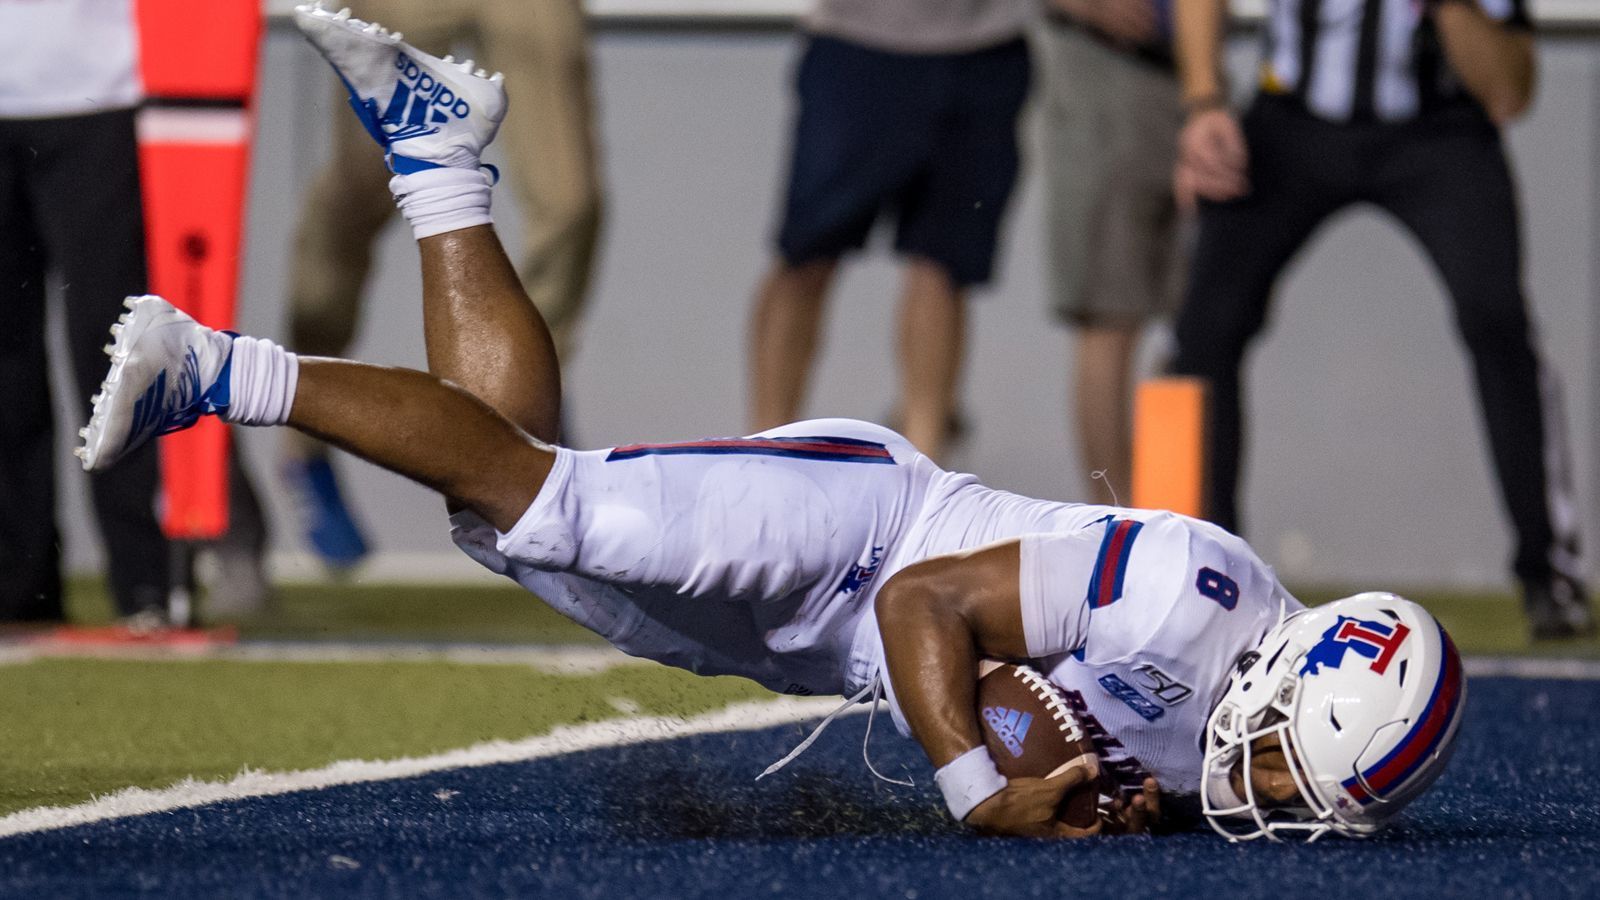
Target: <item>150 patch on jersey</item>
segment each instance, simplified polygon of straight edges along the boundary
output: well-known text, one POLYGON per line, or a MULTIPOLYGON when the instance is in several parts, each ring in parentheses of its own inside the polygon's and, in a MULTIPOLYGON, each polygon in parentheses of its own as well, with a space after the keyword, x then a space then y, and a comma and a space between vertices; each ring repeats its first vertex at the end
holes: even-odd
POLYGON ((1151 663, 1143 663, 1134 668, 1139 686, 1150 693, 1160 702, 1170 706, 1180 703, 1192 696, 1194 692, 1191 687, 1180 682, 1151 663))

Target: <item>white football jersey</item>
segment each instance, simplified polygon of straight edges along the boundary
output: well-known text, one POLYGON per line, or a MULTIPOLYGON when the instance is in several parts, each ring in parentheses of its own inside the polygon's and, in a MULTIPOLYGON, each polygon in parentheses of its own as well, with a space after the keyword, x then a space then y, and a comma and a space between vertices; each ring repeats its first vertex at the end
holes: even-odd
POLYGON ((1024 589, 1023 611, 1029 651, 1052 681, 1061 687, 1098 747, 1104 769, 1123 789, 1136 790, 1147 775, 1154 775, 1164 791, 1183 794, 1198 793, 1206 722, 1237 661, 1287 614, 1302 608, 1243 540, 1211 524, 1171 514, 1124 510, 1078 533, 1025 536, 1022 551, 1046 561, 1031 567, 1045 577, 1024 589))
MULTIPOLYGON (((502 535, 468 512, 453 519, 455 541, 481 564, 508 576, 627 653, 702 673, 743 675, 777 691, 796 694, 853 694, 872 684, 883 671, 883 651, 872 604, 879 588, 900 568, 933 557, 1020 537, 1022 611, 1029 653, 1078 708, 1111 773, 1136 786, 1148 772, 1170 791, 1197 791, 1204 722, 1236 659, 1297 604, 1244 541, 1210 524, 1165 512, 1037 500, 984 487, 974 477, 942 470, 893 431, 869 423, 838 419, 801 422, 751 437, 578 451, 561 449, 547 483, 517 525, 502 535)), ((907 728, 891 691, 890 707, 902 732, 907 728)))

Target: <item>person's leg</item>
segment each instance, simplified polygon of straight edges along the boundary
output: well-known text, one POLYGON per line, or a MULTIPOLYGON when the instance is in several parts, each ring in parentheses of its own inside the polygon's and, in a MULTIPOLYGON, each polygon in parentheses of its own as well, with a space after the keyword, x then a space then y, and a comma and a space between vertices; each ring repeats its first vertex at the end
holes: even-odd
POLYGON ((862 246, 884 202, 919 174, 926 152, 930 107, 914 62, 840 39, 813 35, 808 41, 796 75, 798 114, 794 128, 789 175, 777 245, 778 257, 756 293, 750 330, 750 428, 756 432, 795 420, 802 409, 819 343, 827 295, 841 256, 862 246))
POLYGON ((20 122, 0 122, 0 248, 0 284, 8 286, 0 302, 0 384, 6 385, 7 401, 0 413, 0 573, 0 622, 29 621, 61 621, 63 615, 56 505, 53 417, 46 346, 45 253, 43 243, 34 227, 33 212, 22 191, 23 168, 18 148, 26 146, 20 122))
POLYGON ((838 263, 834 260, 820 260, 796 266, 780 261, 775 262, 759 289, 750 331, 751 403, 748 422, 752 431, 761 431, 797 420, 803 406, 823 324, 826 296, 838 263))
POLYGON ((1477 390, 1503 500, 1516 534, 1514 573, 1523 586, 1536 637, 1556 637, 1594 631, 1578 557, 1577 504, 1570 478, 1571 466, 1556 374, 1541 363, 1522 288, 1520 225, 1514 186, 1496 129, 1486 122, 1457 123, 1399 140, 1385 160, 1382 190, 1375 198, 1414 233, 1442 276, 1454 304, 1458 330, 1471 356, 1477 390), (1541 599, 1549 609, 1535 609, 1541 599))
POLYGON ((906 259, 897 336, 897 354, 900 371, 902 432, 912 444, 936 460, 942 457, 949 434, 949 425, 955 412, 957 390, 965 352, 966 310, 964 290, 955 283, 942 263, 915 256, 906 259))
POLYGON ((1318 161, 1330 158, 1353 162, 1354 155, 1341 141, 1340 126, 1317 123, 1302 115, 1267 106, 1274 101, 1264 100, 1243 120, 1250 154, 1251 193, 1237 201, 1201 204, 1198 235, 1184 298, 1175 326, 1176 352, 1169 369, 1175 374, 1201 377, 1207 384, 1206 517, 1232 532, 1241 530, 1237 493, 1244 450, 1241 370, 1247 346, 1263 326, 1276 277, 1321 221, 1347 200, 1341 186, 1347 173, 1329 170, 1318 161))
POLYGON ((1054 313, 1071 328, 1071 412, 1088 498, 1100 504, 1132 504, 1132 457, 1131 414, 1135 358, 1147 322, 1170 314, 1176 304, 1177 272, 1188 256, 1178 253, 1178 218, 1170 180, 1183 114, 1173 76, 1104 44, 1079 28, 1051 23, 1037 32, 1037 59, 1044 63, 1041 118, 1046 159, 1047 248, 1054 313))
MULTIPOLYGON (((143 209, 132 110, 41 122, 39 155, 33 167, 29 193, 54 267, 61 279, 67 343, 79 397, 85 397, 104 372, 105 323, 116 314, 121 297, 144 292, 147 283, 143 209)), ((91 476, 89 485, 96 523, 106 551, 108 586, 121 616, 166 608, 170 574, 169 546, 156 516, 160 460, 153 448, 126 458, 114 472, 91 476)))
MULTIPOLYGON (((340 357, 350 348, 360 320, 362 292, 371 265, 374 242, 394 211, 381 152, 346 106, 342 86, 331 92, 332 136, 331 157, 305 191, 294 236, 290 280, 289 347, 297 353, 340 357)), ((322 562, 336 572, 350 569, 367 555, 370 546, 341 488, 327 445, 292 430, 282 437, 282 473, 306 541, 322 562)))
POLYGON ((989 281, 1001 223, 1019 167, 1018 116, 1029 86, 1030 66, 1026 43, 1020 39, 982 52, 931 57, 900 76, 925 80, 930 97, 928 104, 943 114, 930 118, 928 160, 919 177, 899 192, 896 249, 906 260, 905 284, 899 331, 901 410, 906 437, 931 457, 940 458, 949 436, 964 359, 966 300, 968 288, 989 281))
POLYGON ((343 102, 344 90, 338 87, 339 103, 332 107, 332 155, 304 193, 293 241, 289 296, 289 346, 297 353, 336 356, 348 351, 359 321, 362 290, 371 264, 373 244, 380 230, 394 213, 381 151, 343 102))
POLYGON ((1088 489, 1090 502, 1106 505, 1127 505, 1132 502, 1131 449, 1132 365, 1144 328, 1140 322, 1077 325, 1073 331, 1073 399, 1076 416, 1075 421, 1082 463, 1090 474, 1088 489))
POLYGON ((531 4, 517 0, 476 0, 479 40, 484 58, 500 68, 514 88, 508 95, 509 109, 500 137, 508 162, 508 177, 523 211, 523 240, 516 257, 524 288, 551 330, 560 358, 569 360, 590 283, 602 220, 602 194, 591 90, 587 29, 579 0, 543 0, 531 4))

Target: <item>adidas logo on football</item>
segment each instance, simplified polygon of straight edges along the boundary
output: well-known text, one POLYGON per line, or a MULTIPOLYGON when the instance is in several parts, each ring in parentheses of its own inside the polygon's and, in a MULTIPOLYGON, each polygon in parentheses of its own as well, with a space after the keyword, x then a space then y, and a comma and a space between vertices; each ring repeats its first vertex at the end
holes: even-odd
POLYGON ((379 121, 390 140, 401 140, 429 135, 438 132, 438 125, 448 122, 451 117, 464 118, 470 114, 472 108, 465 99, 457 96, 444 83, 440 82, 402 52, 396 56, 396 68, 401 72, 401 79, 379 121))
POLYGON ((986 722, 1013 757, 1021 757, 1023 753, 1023 743, 1033 720, 1032 714, 1002 707, 984 707, 982 713, 986 722))

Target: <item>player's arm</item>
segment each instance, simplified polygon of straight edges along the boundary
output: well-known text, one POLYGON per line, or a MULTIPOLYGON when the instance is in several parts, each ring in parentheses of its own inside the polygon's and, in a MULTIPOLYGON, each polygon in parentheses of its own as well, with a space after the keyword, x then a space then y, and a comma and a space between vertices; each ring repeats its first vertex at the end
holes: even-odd
POLYGON ((906 722, 940 774, 939 781, 954 815, 969 807, 962 820, 987 832, 1036 836, 1076 836, 1087 833, 1058 822, 1055 814, 1065 792, 1090 777, 1080 768, 1052 780, 1018 778, 1006 782, 987 756, 976 712, 976 671, 979 658, 1019 659, 1028 656, 1020 602, 1020 542, 1011 541, 956 555, 928 559, 898 572, 877 595, 876 607, 891 683, 906 722))
POLYGON ((1536 66, 1533 36, 1527 28, 1525 15, 1517 3, 1518 14, 1506 22, 1497 21, 1486 14, 1474 0, 1433 0, 1429 9, 1447 59, 1468 92, 1477 99, 1496 124, 1504 124, 1521 115, 1533 101, 1536 76, 1536 66))

